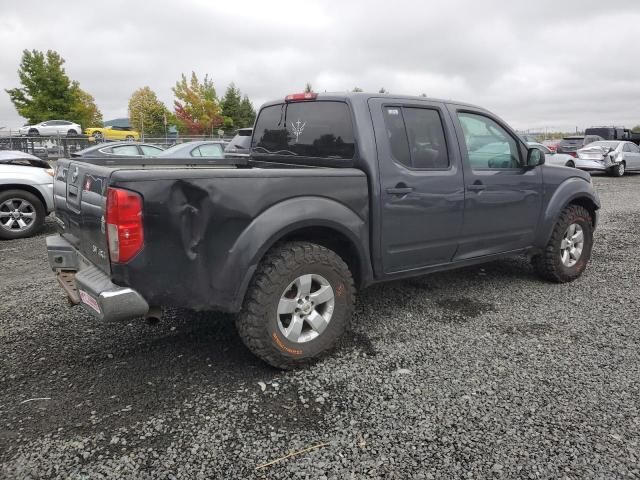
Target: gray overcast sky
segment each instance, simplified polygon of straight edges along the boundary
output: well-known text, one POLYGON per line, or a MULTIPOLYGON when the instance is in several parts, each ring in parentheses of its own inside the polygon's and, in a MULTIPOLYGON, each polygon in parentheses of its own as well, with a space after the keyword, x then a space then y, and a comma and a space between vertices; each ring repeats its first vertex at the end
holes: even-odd
MULTIPOLYGON (((23 49, 56 49, 66 60, 66 72, 94 97, 105 119, 126 116, 128 98, 135 89, 148 84, 171 109, 172 87, 182 72, 211 75, 220 96, 231 80, 259 106, 263 101, 301 90, 309 80, 317 91, 340 91, 358 86, 366 91, 377 91, 381 86, 393 93, 426 95, 477 103, 497 113, 517 128, 581 128, 596 124, 640 125, 640 61, 635 54, 640 27, 640 0, 539 0, 532 2, 505 0, 475 0, 315 1, 311 0, 219 2, 206 0, 154 1, 110 1, 21 2, 0 0, 0 88, 18 86, 17 69, 23 49)), ((23 123, 3 90, 0 94, 0 126, 17 127, 23 123)))

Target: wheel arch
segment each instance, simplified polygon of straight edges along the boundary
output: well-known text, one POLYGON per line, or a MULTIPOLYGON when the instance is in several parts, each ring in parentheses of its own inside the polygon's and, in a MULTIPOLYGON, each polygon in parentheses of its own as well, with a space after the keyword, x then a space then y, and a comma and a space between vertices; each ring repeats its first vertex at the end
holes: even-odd
POLYGON ((36 196, 41 202, 46 214, 49 209, 46 201, 42 193, 36 188, 30 185, 20 184, 0 184, 0 193, 5 191, 12 190, 21 190, 26 191, 36 196))
POLYGON ((349 267, 357 287, 366 286, 372 278, 369 250, 368 224, 352 210, 337 201, 321 197, 298 197, 274 205, 257 216, 239 236, 230 250, 222 267, 215 275, 214 284, 225 279, 230 283, 228 310, 237 311, 241 308, 249 283, 262 259, 277 244, 288 241, 306 241, 318 244, 335 251, 349 267))
POLYGON ((536 237, 535 247, 541 249, 545 247, 551 236, 555 225, 562 211, 568 206, 573 204, 582 206, 589 212, 594 228, 596 227, 598 219, 597 213, 601 206, 600 201, 591 183, 586 183, 584 179, 577 177, 573 177, 560 184, 548 202, 546 206, 538 233, 536 237), (587 189, 584 185, 588 185, 587 189))

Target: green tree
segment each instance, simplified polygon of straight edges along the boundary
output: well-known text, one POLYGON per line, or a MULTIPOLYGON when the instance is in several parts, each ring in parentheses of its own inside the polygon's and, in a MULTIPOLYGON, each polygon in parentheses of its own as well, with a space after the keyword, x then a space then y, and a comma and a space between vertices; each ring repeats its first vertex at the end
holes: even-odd
POLYGON ((245 95, 242 100, 240 104, 239 111, 239 124, 238 128, 252 127, 255 121, 256 116, 256 112, 249 98, 245 95))
POLYGON ((363 89, 360 88, 356 86, 356 87, 353 88, 352 92, 363 92, 363 89))
POLYGON ((215 128, 220 127, 223 123, 220 107, 212 80, 206 74, 201 84, 193 71, 189 82, 183 73, 181 78, 172 89, 176 98, 174 102, 175 117, 178 129, 182 133, 201 135, 206 134, 211 134, 215 128))
POLYGON ((632 131, 635 133, 640 133, 640 125, 635 125, 637 126, 633 127, 632 131))
POLYGON ((307 82, 305 86, 304 93, 311 93, 313 92, 313 88, 310 82, 307 82))
POLYGON ((103 124, 103 118, 102 114, 95 103, 93 96, 81 89, 78 85, 73 85, 73 93, 76 100, 72 105, 69 115, 75 122, 86 128, 98 126, 100 128, 103 124))
POLYGON ((137 131, 142 132, 147 136, 160 135, 165 135, 165 119, 169 118, 167 110, 165 106, 158 98, 155 92, 146 86, 133 92, 129 100, 128 107, 129 120, 131 124, 137 131))
POLYGON ((220 103, 222 116, 225 117, 224 122, 224 129, 240 128, 241 121, 240 117, 241 93, 239 89, 235 87, 235 83, 231 83, 227 88, 225 94, 220 103))
POLYGON ((80 88, 79 83, 70 79, 63 67, 65 60, 56 52, 49 49, 46 53, 36 50, 24 50, 18 71, 21 87, 6 90, 18 113, 30 123, 37 123, 52 119, 64 119, 78 123, 85 127, 93 126, 95 121, 101 121, 102 116, 92 96, 80 88))

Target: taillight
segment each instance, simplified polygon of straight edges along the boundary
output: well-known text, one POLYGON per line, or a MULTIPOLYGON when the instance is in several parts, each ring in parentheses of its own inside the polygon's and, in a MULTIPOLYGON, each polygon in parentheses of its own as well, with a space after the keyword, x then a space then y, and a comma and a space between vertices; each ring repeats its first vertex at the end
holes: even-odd
POLYGON ((139 194, 123 189, 109 187, 107 191, 106 214, 106 231, 111 261, 115 263, 125 263, 132 259, 143 247, 144 240, 142 210, 142 199, 139 194))
POLYGON ((318 94, 314 92, 307 92, 305 93, 298 93, 287 95, 285 98, 285 102, 290 102, 310 100, 314 100, 317 98, 318 94))
POLYGON ((568 152, 569 155, 575 158, 577 158, 577 152, 568 152))

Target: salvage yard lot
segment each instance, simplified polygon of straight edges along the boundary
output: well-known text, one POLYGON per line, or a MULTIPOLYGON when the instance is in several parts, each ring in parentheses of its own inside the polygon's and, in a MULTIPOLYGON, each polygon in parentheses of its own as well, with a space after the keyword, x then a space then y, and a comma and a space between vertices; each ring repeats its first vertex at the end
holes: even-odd
POLYGON ((428 478, 435 477, 604 478, 640 476, 640 177, 593 177, 603 203, 592 261, 584 276, 572 284, 556 285, 537 280, 525 259, 508 259, 477 267, 373 287, 360 295, 351 329, 338 352, 310 369, 291 372, 275 371, 251 355, 240 342, 229 316, 173 310, 158 326, 139 321, 126 324, 100 324, 79 308, 70 309, 48 267, 43 236, 55 231, 52 221, 37 238, 0 243, 0 478, 324 478, 428 478), (319 443, 321 447, 256 471, 256 466, 319 443))

